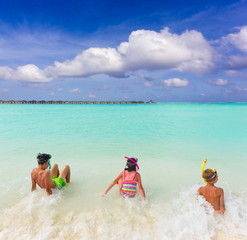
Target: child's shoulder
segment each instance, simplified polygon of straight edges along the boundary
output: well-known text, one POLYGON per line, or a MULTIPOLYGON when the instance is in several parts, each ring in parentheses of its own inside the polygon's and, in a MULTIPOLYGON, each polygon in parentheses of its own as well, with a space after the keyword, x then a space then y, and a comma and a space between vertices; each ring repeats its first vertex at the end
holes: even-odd
POLYGON ((135 175, 139 180, 141 178, 141 174, 138 172, 134 173, 137 175, 135 175))
POLYGON ((222 192, 224 192, 223 188, 217 187, 216 186, 217 191, 222 192))
POLYGON ((206 186, 202 186, 198 188, 197 192, 200 194, 201 194, 203 190, 205 187, 206 186))
POLYGON ((37 168, 33 168, 31 172, 31 174, 35 174, 37 172, 37 168))
POLYGON ((136 175, 140 176, 142 175, 138 172, 136 172, 136 175))

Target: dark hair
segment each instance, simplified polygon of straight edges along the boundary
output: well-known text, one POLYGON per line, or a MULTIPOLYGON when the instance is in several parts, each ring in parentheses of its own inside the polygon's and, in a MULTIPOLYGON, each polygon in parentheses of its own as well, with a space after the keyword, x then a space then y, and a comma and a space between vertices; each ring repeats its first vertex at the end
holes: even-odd
MULTIPOLYGON (((132 161, 128 160, 127 159, 126 165, 124 170, 131 171, 136 171, 136 163, 135 165, 132 161)), ((135 158, 130 158, 134 161, 137 162, 135 158)))
POLYGON ((49 159, 51 159, 51 155, 50 154, 42 153, 43 154, 39 153, 37 156, 37 160, 39 165, 43 165, 41 164, 48 162, 49 159))

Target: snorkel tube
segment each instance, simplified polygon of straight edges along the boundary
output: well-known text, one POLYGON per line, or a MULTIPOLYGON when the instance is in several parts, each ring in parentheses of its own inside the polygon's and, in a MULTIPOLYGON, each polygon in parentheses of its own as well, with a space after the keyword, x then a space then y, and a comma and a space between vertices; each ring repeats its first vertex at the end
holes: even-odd
MULTIPOLYGON (((203 175, 205 164, 207 163, 207 159, 205 159, 202 164, 201 167, 201 172, 203 175)), ((203 178, 202 178, 205 183, 207 183, 207 181, 203 178)))
MULTIPOLYGON (((213 168, 208 168, 214 172, 214 174, 211 179, 207 179, 207 180, 203 178, 202 178, 205 183, 208 183, 208 181, 214 179, 215 177, 216 175, 217 177, 217 170, 213 168)), ((201 167, 201 171, 203 176, 205 164, 207 163, 207 159, 205 159, 202 164, 201 167)))

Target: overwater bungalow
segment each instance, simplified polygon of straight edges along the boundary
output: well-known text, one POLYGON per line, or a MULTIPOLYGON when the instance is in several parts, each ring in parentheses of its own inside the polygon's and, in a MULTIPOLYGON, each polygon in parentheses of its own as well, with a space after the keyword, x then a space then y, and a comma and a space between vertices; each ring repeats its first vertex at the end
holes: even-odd
POLYGON ((152 103, 156 103, 151 100, 149 102, 137 101, 63 101, 59 100, 57 101, 51 100, 47 101, 43 100, 39 101, 33 100, 29 101, 25 100, 18 101, 12 100, 0 100, 0 104, 137 104, 152 103))

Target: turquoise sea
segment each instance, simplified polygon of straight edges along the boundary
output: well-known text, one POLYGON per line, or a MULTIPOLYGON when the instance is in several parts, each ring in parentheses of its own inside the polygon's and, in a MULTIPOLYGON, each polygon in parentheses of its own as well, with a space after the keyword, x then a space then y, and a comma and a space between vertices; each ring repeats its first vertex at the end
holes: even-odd
POLYGON ((247 104, 243 103, 159 103, 155 104, 91 105, 14 105, 6 104, 0 105, 0 190, 0 239, 31 239, 48 240, 52 239, 113 240, 117 239, 146 240, 172 240, 247 239, 247 179, 246 175, 247 165, 247 104), (52 154, 51 163, 57 163, 61 167, 68 163, 72 168, 72 181, 69 187, 63 191, 55 190, 53 195, 48 197, 44 190, 39 189, 31 194, 30 171, 37 165, 36 157, 39 152, 52 154), (123 169, 125 165, 125 156, 139 158, 140 172, 147 197, 144 202, 138 195, 135 199, 121 199, 115 186, 105 198, 100 197, 106 188, 123 169), (196 191, 203 183, 200 170, 201 164, 205 158, 209 159, 206 167, 218 169, 219 180, 216 185, 222 187, 225 192, 226 211, 224 216, 216 215, 203 198, 197 196, 196 191))

